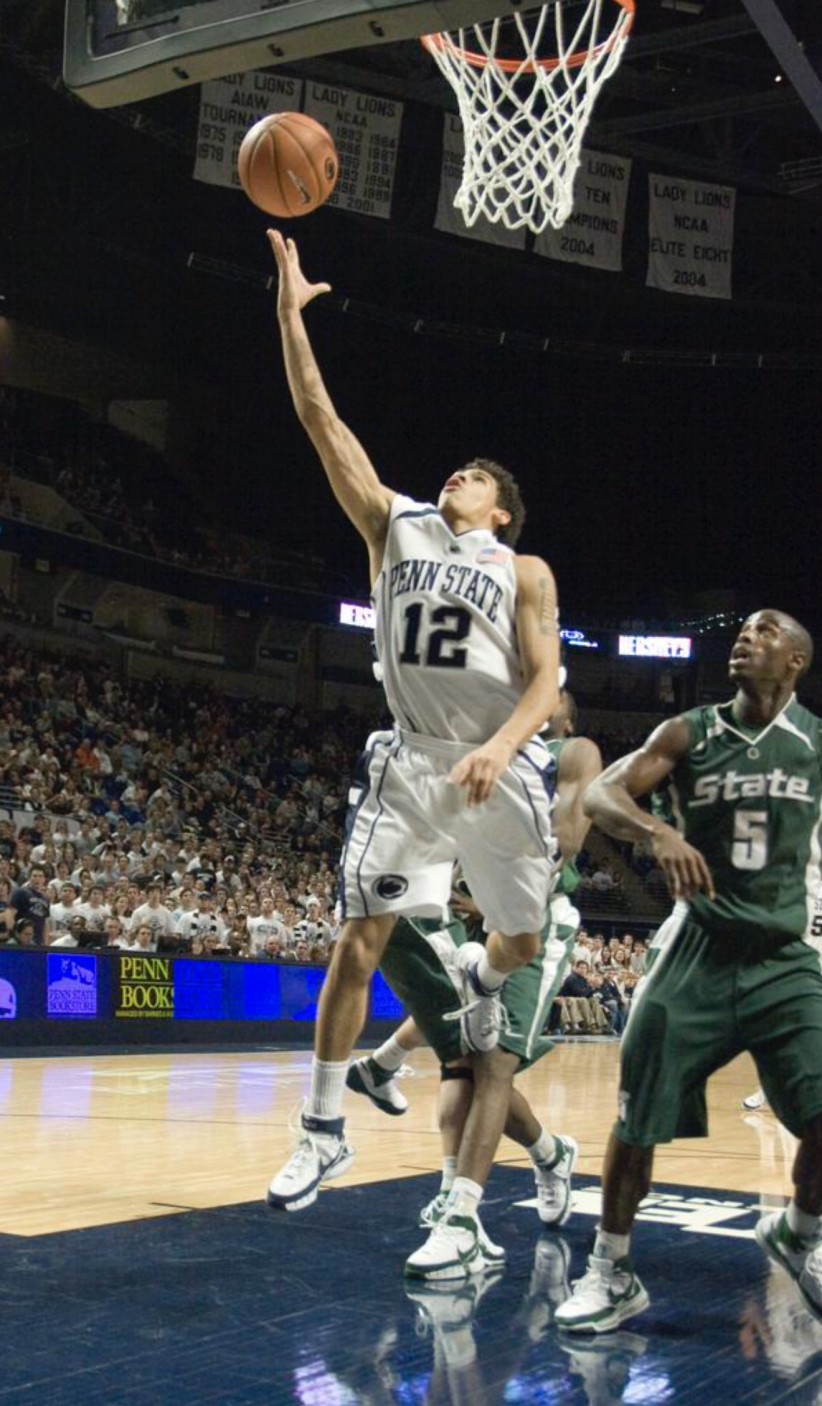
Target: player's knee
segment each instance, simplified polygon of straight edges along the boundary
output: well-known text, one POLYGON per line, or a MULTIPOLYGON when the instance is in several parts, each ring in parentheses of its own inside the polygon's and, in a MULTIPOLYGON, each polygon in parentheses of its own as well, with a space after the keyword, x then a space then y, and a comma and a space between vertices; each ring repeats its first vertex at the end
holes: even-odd
POLYGON ((440 1076, 441 1082, 454 1082, 461 1081, 472 1085, 474 1081, 473 1069, 466 1064, 440 1065, 440 1076))
POLYGON ((499 934, 507 956, 518 965, 525 965, 536 957, 540 949, 540 935, 537 933, 510 935, 499 934))
POLYGON ((353 984, 365 984, 371 979, 378 965, 385 942, 377 925, 366 920, 362 925, 350 925, 342 932, 335 945, 333 961, 338 976, 353 984))
POLYGON ((517 1056, 498 1047, 473 1059, 474 1084, 487 1088, 493 1085, 499 1087, 512 1082, 519 1064, 517 1056))

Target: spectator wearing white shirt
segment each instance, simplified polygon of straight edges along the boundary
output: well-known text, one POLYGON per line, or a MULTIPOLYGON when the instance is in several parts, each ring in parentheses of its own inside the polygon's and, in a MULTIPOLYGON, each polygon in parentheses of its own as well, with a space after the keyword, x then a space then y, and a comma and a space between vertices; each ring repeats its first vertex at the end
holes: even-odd
POLYGON ((105 919, 111 915, 111 907, 104 902, 104 889, 95 883, 90 889, 88 899, 79 905, 78 912, 84 917, 87 929, 94 932, 103 933, 105 919))
POLYGON ((78 901, 76 887, 70 882, 66 882, 60 887, 60 901, 50 904, 49 915, 52 932, 57 937, 62 937, 68 932, 69 924, 72 917, 82 914, 82 908, 78 901))
POLYGON ((147 924, 150 929, 155 949, 158 937, 172 938, 176 930, 170 911, 161 904, 162 885, 154 880, 147 887, 147 901, 135 908, 132 914, 129 931, 130 936, 135 935, 141 926, 147 924))
POLYGON ((129 940, 123 933, 122 923, 119 917, 113 915, 106 919, 104 926, 105 941, 103 950, 126 950, 129 945, 129 940))
POLYGON ((263 897, 259 916, 248 917, 246 924, 249 936, 249 946, 251 954, 255 956, 263 955, 270 939, 275 937, 284 942, 289 934, 281 914, 275 910, 273 897, 269 894, 263 897))

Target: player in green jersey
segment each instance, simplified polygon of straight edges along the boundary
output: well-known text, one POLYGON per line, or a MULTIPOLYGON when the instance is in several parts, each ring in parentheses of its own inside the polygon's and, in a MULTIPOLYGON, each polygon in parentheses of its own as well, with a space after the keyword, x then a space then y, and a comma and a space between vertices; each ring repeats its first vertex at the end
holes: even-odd
POLYGON ((797 702, 794 687, 810 665, 814 646, 805 628, 785 613, 767 608, 746 619, 731 652, 729 673, 737 692, 728 703, 695 709, 661 724, 640 749, 610 766, 586 793, 586 810, 598 826, 621 840, 648 840, 676 902, 672 913, 654 938, 622 1044, 619 1114, 605 1157, 602 1218, 586 1274, 556 1316, 558 1325, 570 1331, 605 1332, 646 1308, 650 1299, 628 1260, 630 1235, 637 1209, 650 1186, 654 1144, 707 1133, 705 1086, 708 1076, 746 1049, 753 1055, 766 1096, 779 1119, 801 1141, 793 1169, 794 1195, 787 1209, 761 1219, 755 1234, 765 1253, 788 1270, 809 1306, 822 1317, 822 1084, 822 974, 819 951, 810 941, 819 880, 822 791, 822 722, 797 702), (676 825, 644 811, 636 802, 668 779, 676 825))

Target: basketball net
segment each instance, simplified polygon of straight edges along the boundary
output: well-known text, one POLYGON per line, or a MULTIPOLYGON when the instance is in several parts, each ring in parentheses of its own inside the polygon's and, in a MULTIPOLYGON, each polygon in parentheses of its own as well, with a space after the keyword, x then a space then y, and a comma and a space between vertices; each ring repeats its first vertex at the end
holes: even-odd
POLYGON ((559 230, 572 212, 574 179, 580 163, 582 144, 599 91, 620 63, 634 17, 634 0, 556 0, 537 11, 500 18, 456 32, 425 35, 421 40, 456 93, 464 133, 465 151, 461 185, 453 202, 470 228, 481 215, 512 230, 527 227, 537 235, 548 225, 559 230), (553 57, 539 58, 553 30, 553 57), (502 54, 503 47, 518 50, 514 57, 502 54))

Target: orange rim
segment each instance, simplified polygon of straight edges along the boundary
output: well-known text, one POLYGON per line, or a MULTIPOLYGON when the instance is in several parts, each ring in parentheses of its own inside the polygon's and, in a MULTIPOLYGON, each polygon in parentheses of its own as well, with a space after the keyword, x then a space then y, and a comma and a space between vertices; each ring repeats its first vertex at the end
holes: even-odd
POLYGON ((547 71, 554 71, 560 67, 579 68, 591 57, 597 57, 613 48, 619 40, 624 40, 630 32, 635 16, 635 0, 613 0, 616 4, 626 12, 627 22, 624 30, 618 37, 614 34, 591 50, 580 51, 564 61, 558 58, 538 59, 524 63, 515 59, 491 58, 487 55, 464 49, 453 43, 447 33, 437 33, 421 36, 421 43, 429 52, 446 51, 457 56, 474 68, 485 69, 490 63, 505 73, 534 72, 537 68, 547 71))

